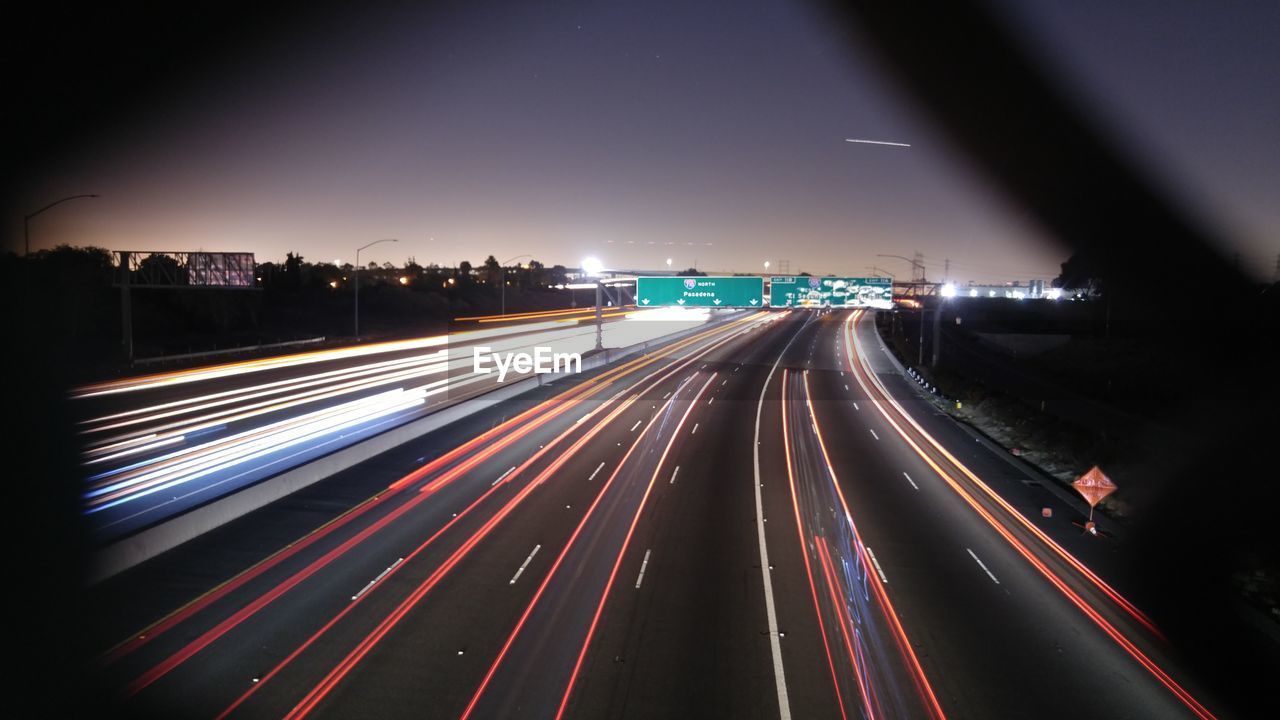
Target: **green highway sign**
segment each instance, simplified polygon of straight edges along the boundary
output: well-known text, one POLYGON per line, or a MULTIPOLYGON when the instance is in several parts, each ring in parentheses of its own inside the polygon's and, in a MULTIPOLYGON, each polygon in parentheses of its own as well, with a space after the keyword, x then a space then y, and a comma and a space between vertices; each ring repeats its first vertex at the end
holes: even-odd
POLYGON ((638 307, 676 306, 713 308, 720 307, 760 307, 764 306, 763 287, 763 277, 730 276, 720 277, 702 276, 680 277, 637 277, 636 300, 638 307))
POLYGON ((771 278, 770 303, 771 307, 867 307, 885 309, 892 309, 892 277, 840 277, 788 276, 771 278))

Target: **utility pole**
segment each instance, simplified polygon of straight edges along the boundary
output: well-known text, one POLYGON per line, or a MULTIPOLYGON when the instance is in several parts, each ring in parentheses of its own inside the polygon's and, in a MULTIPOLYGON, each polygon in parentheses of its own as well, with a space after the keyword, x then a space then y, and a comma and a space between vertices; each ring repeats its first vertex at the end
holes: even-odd
POLYGON ((602 336, 602 298, 603 284, 601 279, 597 278, 595 292, 595 312, 596 334, 596 344, 595 349, 598 351, 603 349, 602 336))
POLYGON ((934 310, 934 322, 932 332, 932 341, 933 345, 931 351, 932 355, 931 362, 931 367, 936 369, 938 365, 940 357, 940 347, 941 305, 934 310))
POLYGON ((131 252, 120 252, 120 273, 122 320, 122 342, 128 362, 132 364, 134 355, 132 321, 130 286, 131 278, 130 260, 131 252))
POLYGON ((919 322, 918 349, 918 360, 917 365, 923 368, 923 345, 924 329, 926 313, 923 303, 921 303, 919 322))

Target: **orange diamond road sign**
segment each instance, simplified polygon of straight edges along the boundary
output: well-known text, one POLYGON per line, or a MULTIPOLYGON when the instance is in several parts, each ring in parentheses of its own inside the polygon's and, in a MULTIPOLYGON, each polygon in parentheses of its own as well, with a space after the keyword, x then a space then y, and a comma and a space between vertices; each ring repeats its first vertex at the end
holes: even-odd
POLYGON ((1119 488, 1115 485, 1096 465, 1073 482, 1073 486, 1089 503, 1091 508, 1095 506, 1104 498, 1119 488))

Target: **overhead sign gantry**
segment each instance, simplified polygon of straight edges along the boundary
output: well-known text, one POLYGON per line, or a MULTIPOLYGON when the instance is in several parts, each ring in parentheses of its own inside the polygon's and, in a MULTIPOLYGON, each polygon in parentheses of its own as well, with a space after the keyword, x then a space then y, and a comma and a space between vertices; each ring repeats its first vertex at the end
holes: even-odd
POLYGON ((893 281, 891 277, 830 277, 808 276, 776 276, 770 278, 770 307, 855 307, 889 309, 893 308, 893 281))
POLYGON ((639 307, 675 306, 708 308, 751 307, 758 308, 764 306, 763 278, 747 276, 678 276, 674 277, 637 277, 636 302, 639 307))

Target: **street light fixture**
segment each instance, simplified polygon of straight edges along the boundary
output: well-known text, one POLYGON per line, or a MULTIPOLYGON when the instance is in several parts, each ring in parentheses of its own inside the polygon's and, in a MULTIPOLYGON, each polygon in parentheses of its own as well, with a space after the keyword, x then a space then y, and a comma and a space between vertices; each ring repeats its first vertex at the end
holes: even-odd
POLYGON ((523 254, 515 256, 504 261, 500 264, 501 282, 501 315, 505 317, 505 298, 506 276, 506 265, 514 260, 525 258, 532 258, 532 254, 523 254))
POLYGON ((83 198, 97 198, 101 196, 94 194, 77 194, 59 199, 35 211, 24 216, 24 256, 29 255, 30 251, 29 232, 29 223, 31 219, 57 205, 74 199, 83 198))
POLYGON ((368 248, 383 242, 398 242, 398 239, 392 238, 384 238, 367 244, 356 249, 356 260, 354 270, 354 336, 358 340, 360 336, 359 327, 359 276, 361 268, 360 259, 360 252, 368 248))
POLYGON ((767 275, 771 264, 770 261, 766 260, 763 264, 765 272, 767 275))

